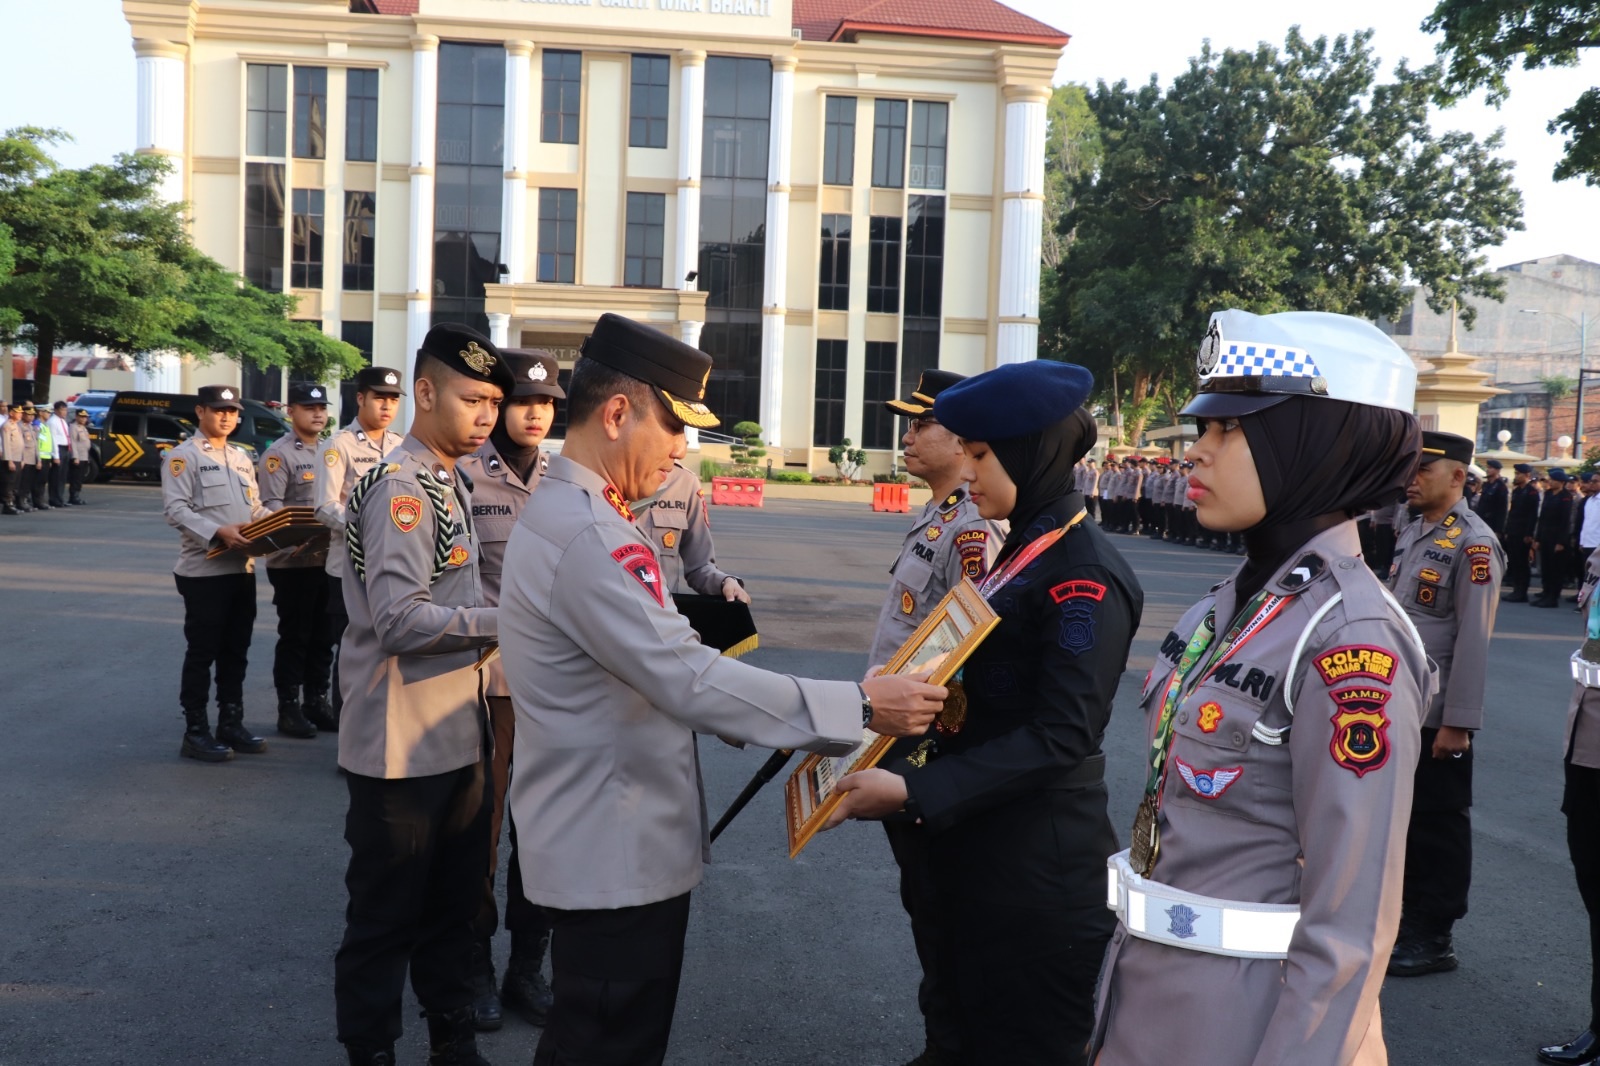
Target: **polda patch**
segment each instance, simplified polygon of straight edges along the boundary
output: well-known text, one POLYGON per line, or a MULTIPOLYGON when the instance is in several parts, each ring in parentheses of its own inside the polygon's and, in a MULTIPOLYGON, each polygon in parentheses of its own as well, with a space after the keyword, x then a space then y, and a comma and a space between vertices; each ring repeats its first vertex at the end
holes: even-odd
POLYGON ((1334 649, 1317 657, 1315 664, 1326 685, 1332 686, 1341 682, 1361 678, 1366 678, 1392 684, 1397 668, 1397 660, 1394 652, 1381 647, 1366 645, 1350 645, 1334 649))
POLYGON ((338 453, 330 448, 325 454, 324 461, 326 466, 330 468, 338 467, 340 460, 338 453))
POLYGON ((181 475, 184 471, 186 467, 185 460, 180 457, 176 457, 169 460, 169 470, 171 475, 175 477, 181 475))
POLYGON ((282 463, 280 457, 273 455, 268 455, 265 459, 265 468, 268 473, 276 473, 281 469, 282 463))
POLYGON ((396 495, 390 499, 390 512, 393 523, 402 533, 410 533, 420 524, 423 508, 422 498, 410 495, 396 495))
POLYGON ((612 558, 644 588, 660 606, 664 606, 663 583, 659 566, 653 552, 646 546, 636 543, 627 545, 615 550, 611 554, 612 558))
POLYGON ((1391 696, 1388 691, 1372 687, 1356 687, 1330 693, 1338 708, 1331 717, 1333 732, 1330 744, 1330 753, 1337 764, 1361 777, 1384 766, 1388 760, 1391 749, 1387 736, 1389 721, 1383 707, 1391 696))
POLYGON ((452 547, 446 562, 447 568, 458 568, 469 561, 470 554, 466 546, 458 544, 452 547))

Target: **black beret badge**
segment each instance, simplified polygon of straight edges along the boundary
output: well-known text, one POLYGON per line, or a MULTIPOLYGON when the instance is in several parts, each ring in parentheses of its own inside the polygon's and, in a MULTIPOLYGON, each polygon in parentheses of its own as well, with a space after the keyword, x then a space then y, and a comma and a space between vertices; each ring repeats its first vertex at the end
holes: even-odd
POLYGON ((458 353, 463 361, 477 373, 487 376, 497 362, 496 357, 483 348, 475 341, 469 341, 466 347, 458 353))

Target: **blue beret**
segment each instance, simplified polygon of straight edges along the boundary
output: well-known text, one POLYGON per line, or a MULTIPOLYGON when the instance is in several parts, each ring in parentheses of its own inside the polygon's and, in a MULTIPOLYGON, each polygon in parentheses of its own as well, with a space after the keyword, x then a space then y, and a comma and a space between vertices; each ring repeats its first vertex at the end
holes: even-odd
POLYGON ((1093 375, 1082 366, 1049 360, 1004 365, 953 384, 937 395, 933 411, 935 420, 962 438, 986 442, 1007 439, 1038 432, 1067 418, 1083 404, 1093 387, 1093 375))
POLYGON ((1514 472, 1519 473, 1530 474, 1534 471, 1531 465, 1524 463, 1519 463, 1514 465, 1514 472))

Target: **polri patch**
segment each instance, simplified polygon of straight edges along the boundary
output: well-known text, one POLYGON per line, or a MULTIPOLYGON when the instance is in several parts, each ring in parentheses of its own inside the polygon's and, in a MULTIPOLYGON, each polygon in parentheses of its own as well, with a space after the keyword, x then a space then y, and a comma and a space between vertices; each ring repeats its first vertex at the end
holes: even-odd
POLYGON ((668 530, 663 533, 662 541, 664 548, 670 550, 674 548, 677 542, 677 536, 675 531, 668 530))
POLYGON ((931 542, 937 542, 942 536, 944 531, 942 526, 930 526, 925 533, 926 539, 931 542))
POLYGON ((1063 604, 1059 644, 1065 650, 1077 655, 1090 650, 1095 646, 1096 607, 1093 603, 1074 599, 1063 604))
POLYGON ((339 455, 334 449, 329 449, 325 454, 324 462, 327 467, 334 468, 339 465, 339 455))
POLYGON ((1372 687, 1357 687, 1330 693, 1338 708, 1331 717, 1334 729, 1330 744, 1330 751, 1335 763, 1361 777, 1386 765, 1391 750, 1387 737, 1389 721, 1383 708, 1390 697, 1389 691, 1372 687))
POLYGON ((1073 580, 1056 585, 1050 589, 1050 594, 1055 603, 1062 603, 1070 599, 1083 598, 1098 602, 1103 600, 1107 590, 1105 585, 1087 580, 1073 580))
POLYGON ((1468 545, 1465 550, 1468 556, 1470 567, 1470 579, 1474 584, 1486 585, 1491 583, 1491 567, 1492 549, 1487 545, 1468 545))
POLYGON ((915 601, 911 592, 903 590, 901 600, 901 610, 903 614, 908 615, 912 614, 915 609, 915 601))
POLYGON ((986 570, 986 564, 985 551, 982 545, 968 545, 960 549, 960 557, 964 576, 976 582, 982 579, 986 570))
POLYGON ((423 502, 419 497, 408 495, 397 495, 391 498, 390 505, 391 518, 395 526, 403 533, 410 533, 419 525, 422 514, 423 502))
POLYGON ((1180 757, 1174 755, 1174 762, 1185 785, 1196 795, 1205 800, 1217 800, 1242 776, 1243 768, 1239 767, 1205 770, 1199 769, 1187 763, 1180 757))
POLYGON ((1197 717, 1197 724, 1201 731, 1208 734, 1216 732, 1221 722, 1225 717, 1225 713, 1219 704, 1213 701, 1204 703, 1199 710, 1197 717))
POLYGON ((1392 684, 1397 668, 1397 659, 1392 651, 1377 646, 1361 645, 1350 645, 1334 649, 1316 658, 1316 668, 1327 686, 1358 678, 1368 678, 1392 684))
POLYGON ((302 472, 301 477, 302 481, 311 482, 315 480, 315 476, 314 468, 307 468, 302 472))
POLYGON ((1425 581, 1419 581, 1415 596, 1415 602, 1420 606, 1432 608, 1437 605, 1439 588, 1437 584, 1425 581))
POLYGON ((184 459, 180 457, 175 457, 169 460, 169 470, 172 476, 176 477, 182 474, 186 468, 186 464, 184 459))
POLYGON ((454 545, 448 557, 446 565, 450 568, 458 568, 468 562, 470 553, 464 545, 454 545))
POLYGON ((611 555, 629 574, 635 578, 660 606, 664 606, 663 584, 657 560, 649 548, 641 544, 633 543, 612 551, 611 555))

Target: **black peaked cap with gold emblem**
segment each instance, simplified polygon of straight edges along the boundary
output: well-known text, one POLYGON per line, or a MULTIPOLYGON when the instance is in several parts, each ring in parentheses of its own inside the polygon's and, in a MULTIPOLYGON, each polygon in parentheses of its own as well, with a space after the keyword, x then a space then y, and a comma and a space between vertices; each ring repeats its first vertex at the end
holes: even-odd
POLYGON ((538 349, 501 348, 501 352, 510 366, 515 385, 509 397, 526 397, 537 396, 555 399, 565 399, 566 395, 559 383, 559 365, 555 357, 546 351, 538 349))
POLYGON ((429 330, 418 352, 419 356, 425 354, 452 370, 469 379, 498 386, 505 394, 510 394, 515 384, 511 367, 494 344, 486 337, 469 327, 456 323, 440 323, 429 330))
POLYGON ((721 423, 703 402, 713 360, 709 355, 656 329, 616 314, 603 314, 581 348, 582 356, 653 386, 669 410, 686 425, 697 428, 713 428, 721 423))
POLYGON ((942 370, 932 369, 922 372, 916 388, 908 399, 893 399, 884 401, 884 407, 895 413, 911 419, 926 416, 932 409, 937 396, 946 389, 965 379, 964 375, 942 370))
POLYGON ((1441 459, 1448 459, 1470 466, 1474 453, 1474 442, 1466 437, 1441 431, 1425 430, 1422 435, 1422 449, 1418 464, 1425 464, 1441 459))

